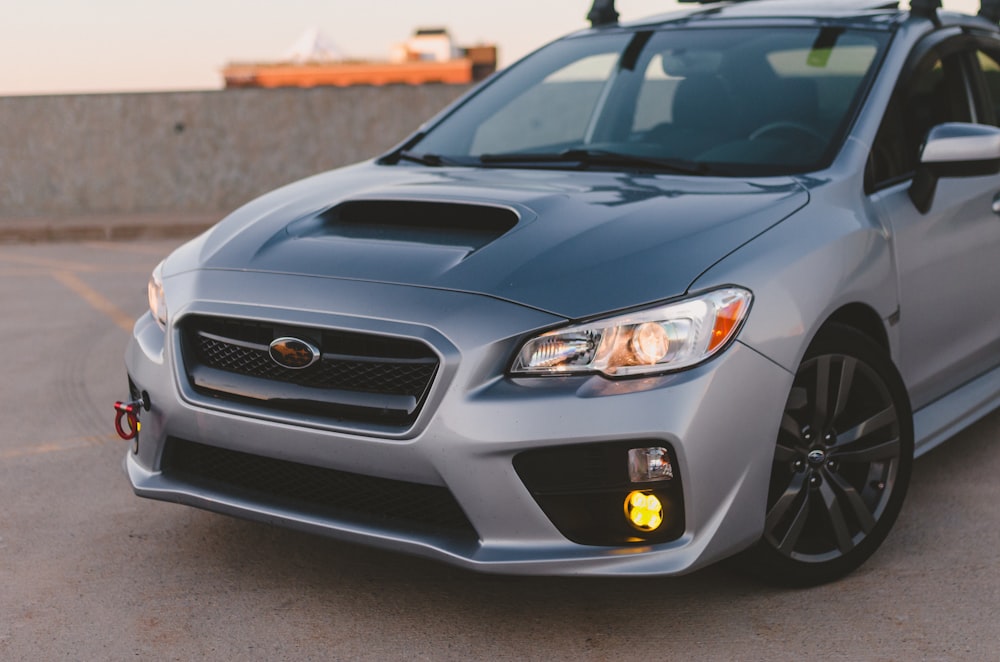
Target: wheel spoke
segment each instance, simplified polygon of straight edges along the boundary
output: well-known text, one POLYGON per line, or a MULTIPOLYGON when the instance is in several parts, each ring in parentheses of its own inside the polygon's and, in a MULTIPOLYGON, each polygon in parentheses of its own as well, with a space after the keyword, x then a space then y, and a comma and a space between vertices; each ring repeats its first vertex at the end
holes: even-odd
POLYGON ((775 454, 775 461, 780 462, 790 462, 801 456, 806 452, 801 443, 801 433, 800 424, 790 415, 786 412, 782 417, 780 431, 775 454))
POLYGON ((829 421, 828 414, 831 357, 828 355, 823 355, 816 360, 816 380, 814 398, 814 407, 813 428, 819 430, 823 429, 829 421))
POLYGON ((786 411, 782 416, 780 430, 793 438, 797 442, 801 441, 801 427, 798 421, 786 411))
POLYGON ((807 407, 809 403, 808 389, 800 386, 793 386, 790 391, 785 407, 786 412, 789 411, 798 411, 807 407))
POLYGON ((827 512, 838 549, 845 554, 851 550, 854 546, 841 507, 839 500, 829 482, 824 481, 819 489, 827 512))
POLYGON ((825 477, 834 484, 841 494, 841 500, 846 501, 853 511, 863 532, 867 535, 874 528, 876 521, 861 496, 854 487, 840 476, 831 472, 824 472, 825 477))
POLYGON ((861 440, 867 435, 888 425, 895 423, 897 419, 895 407, 891 405, 890 406, 874 415, 850 429, 838 435, 835 448, 840 449, 855 443, 861 440))
POLYGON ((778 546, 779 551, 790 555, 794 550, 805 527, 808 518, 809 502, 808 491, 806 496, 802 501, 794 517, 792 522, 778 546))
POLYGON ((893 459, 899 456, 900 452, 900 442, 899 438, 894 438, 883 442, 864 447, 852 448, 831 454, 831 457, 841 462, 862 463, 869 463, 881 460, 886 460, 893 459))
POLYGON ((841 369, 834 410, 830 422, 836 421, 843 412, 848 402, 850 395, 850 391, 853 385, 854 373, 857 364, 857 360, 851 357, 843 357, 841 364, 841 369))
POLYGON ((767 531, 772 531, 783 519, 799 496, 805 491, 805 473, 795 473, 791 481, 788 486, 772 507, 767 514, 765 525, 767 531))
POLYGON ((776 540, 778 549, 785 554, 791 554, 800 537, 808 519, 809 505, 809 492, 805 479, 805 473, 796 473, 786 490, 768 513, 765 525, 766 531, 776 538, 775 530, 798 501, 798 506, 795 510, 791 523, 780 540, 776 540))
POLYGON ((793 446, 784 445, 779 441, 776 446, 774 461, 777 462, 785 463, 793 461, 802 454, 793 446))

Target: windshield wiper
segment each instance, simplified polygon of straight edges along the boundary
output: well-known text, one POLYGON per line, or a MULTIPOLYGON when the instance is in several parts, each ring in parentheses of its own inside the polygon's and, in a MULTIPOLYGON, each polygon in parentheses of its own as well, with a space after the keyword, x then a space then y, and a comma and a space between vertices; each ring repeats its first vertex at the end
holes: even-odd
POLYGON ((426 136, 426 132, 418 132, 405 142, 390 152, 378 158, 376 162, 382 165, 394 165, 404 160, 427 166, 434 167, 457 165, 467 166, 472 165, 478 165, 478 160, 473 159, 462 161, 436 154, 415 152, 411 149, 426 136))
POLYGON ((485 165, 515 165, 519 164, 543 166, 549 164, 577 163, 582 168, 594 166, 610 166, 633 167, 681 174, 698 175, 711 175, 711 170, 707 165, 683 160, 641 156, 597 149, 568 149, 557 153, 518 152, 486 154, 480 155, 480 161, 485 165))
POLYGON ((401 154, 410 150, 426 136, 426 131, 419 131, 411 136, 410 138, 387 153, 378 158, 376 162, 382 165, 394 165, 398 163, 401 157, 401 154))
POLYGON ((435 167, 454 165, 469 165, 440 155, 427 153, 418 153, 408 150, 401 150, 395 154, 396 160, 404 160, 413 162, 428 166, 435 167))

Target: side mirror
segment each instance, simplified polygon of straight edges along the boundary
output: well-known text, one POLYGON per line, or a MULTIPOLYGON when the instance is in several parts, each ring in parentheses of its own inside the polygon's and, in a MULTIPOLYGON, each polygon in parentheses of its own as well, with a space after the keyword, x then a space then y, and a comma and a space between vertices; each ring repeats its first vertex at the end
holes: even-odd
POLYGON ((933 127, 929 132, 921 153, 919 165, 908 195, 920 213, 926 213, 932 205, 938 180, 943 177, 964 177, 983 176, 1000 173, 1000 127, 967 123, 945 123, 933 127))

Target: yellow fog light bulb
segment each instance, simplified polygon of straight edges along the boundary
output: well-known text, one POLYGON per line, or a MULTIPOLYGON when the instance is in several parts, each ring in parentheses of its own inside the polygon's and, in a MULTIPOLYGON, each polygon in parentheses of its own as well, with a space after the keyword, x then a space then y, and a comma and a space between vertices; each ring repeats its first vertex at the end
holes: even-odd
POLYGON ((663 523, 663 509, 662 504, 656 496, 638 491, 633 491, 627 497, 624 505, 626 517, 631 525, 641 531, 648 532, 656 530, 663 523))

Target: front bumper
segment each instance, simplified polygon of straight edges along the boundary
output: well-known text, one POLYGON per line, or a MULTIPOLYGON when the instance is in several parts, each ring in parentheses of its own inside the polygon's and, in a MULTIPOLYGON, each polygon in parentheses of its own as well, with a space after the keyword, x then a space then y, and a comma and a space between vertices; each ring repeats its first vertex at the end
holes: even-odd
POLYGON ((144 413, 137 451, 126 456, 126 469, 136 494, 437 559, 480 571, 525 574, 643 575, 684 573, 730 555, 754 542, 762 532, 767 488, 777 429, 793 375, 738 342, 711 362, 678 374, 613 382, 601 377, 510 379, 503 376, 507 362, 525 335, 562 321, 551 315, 482 296, 374 283, 327 280, 286 275, 200 271, 171 279, 168 306, 177 321, 190 314, 270 320, 284 323, 418 338, 430 345, 442 360, 438 374, 415 423, 403 430, 365 429, 335 421, 304 420, 247 405, 206 399, 192 390, 178 364, 180 353, 173 325, 165 333, 148 314, 138 321, 125 360, 135 390, 149 394, 150 411, 144 413), (685 527, 677 539, 657 544, 598 546, 573 543, 546 516, 514 468, 514 457, 525 451, 634 441, 643 446, 660 443, 672 449, 682 481, 685 527), (475 535, 450 535, 375 518, 367 520, 301 508, 290 502, 224 486, 164 469, 164 450, 177 440, 278 461, 446 490, 465 514, 475 535))

